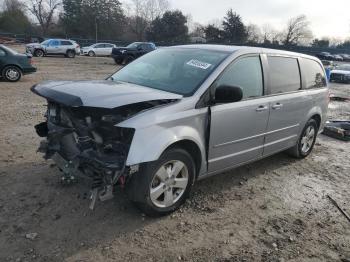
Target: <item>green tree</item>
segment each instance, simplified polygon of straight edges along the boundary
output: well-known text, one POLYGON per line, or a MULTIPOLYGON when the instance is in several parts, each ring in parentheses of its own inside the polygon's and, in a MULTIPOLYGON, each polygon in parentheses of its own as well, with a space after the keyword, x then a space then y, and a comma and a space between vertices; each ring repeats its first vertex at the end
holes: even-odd
POLYGON ((328 48, 330 44, 330 40, 328 39, 314 39, 312 43, 313 48, 314 47, 321 48, 328 48))
POLYGON ((224 18, 223 25, 224 36, 224 40, 228 43, 232 44, 239 43, 243 43, 246 41, 247 37, 246 29, 244 24, 243 24, 241 16, 235 12, 234 13, 232 9, 230 9, 224 18))
POLYGON ((219 28, 212 24, 208 24, 204 29, 205 36, 208 43, 219 43, 223 42, 224 38, 224 32, 219 28))
POLYGON ((63 0, 63 13, 61 16, 62 23, 64 24, 65 30, 67 36, 78 36, 90 38, 95 38, 97 32, 98 39, 104 38, 113 39, 117 39, 123 31, 125 21, 125 17, 119 0, 63 0))
POLYGON ((25 10, 24 6, 20 1, 16 0, 6 0, 3 4, 3 11, 0 12, 0 30, 2 31, 14 33, 26 33, 32 30, 32 26, 25 12, 25 10))
POLYGON ((157 41, 157 42, 161 41, 169 43, 184 42, 188 40, 188 28, 186 24, 187 23, 187 19, 180 10, 173 11, 166 11, 162 17, 157 17, 151 24, 149 28, 146 33, 148 40, 153 41, 157 41))

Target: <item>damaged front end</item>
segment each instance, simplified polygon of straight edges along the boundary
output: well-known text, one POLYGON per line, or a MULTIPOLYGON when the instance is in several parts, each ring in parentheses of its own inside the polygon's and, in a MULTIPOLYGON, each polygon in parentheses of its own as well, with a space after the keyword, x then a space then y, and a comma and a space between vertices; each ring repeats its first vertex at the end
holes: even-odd
POLYGON ((111 109, 84 107, 69 107, 64 105, 49 101, 46 115, 47 121, 34 126, 39 137, 47 137, 42 141, 38 151, 45 154, 44 159, 52 159, 63 173, 62 181, 69 183, 80 177, 87 179, 91 185, 91 201, 90 208, 93 209, 97 199, 104 201, 113 198, 113 190, 116 185, 124 186, 124 185, 133 171, 126 167, 126 161, 135 129, 118 127, 115 125, 140 112, 161 104, 167 101, 156 101, 144 102, 120 107, 115 109, 111 109))
POLYGON ((116 185, 124 186, 131 174, 138 170, 133 167, 127 167, 126 162, 135 131, 133 128, 117 127, 118 124, 142 112, 177 101, 181 96, 131 84, 107 81, 50 81, 32 87, 32 92, 45 98, 48 102, 46 117, 46 122, 39 124, 35 127, 38 135, 46 138, 40 145, 39 151, 44 153, 44 159, 52 159, 63 173, 62 180, 68 183, 73 181, 80 177, 86 178, 91 184, 91 197, 92 201, 90 207, 93 208, 97 199, 104 201, 113 197, 113 191, 116 185))
MULTIPOLYGON (((123 186, 126 179, 125 165, 127 156, 134 133, 134 129, 116 127, 115 125, 134 113, 130 108, 108 109, 80 107, 68 107, 49 101, 46 116, 48 121, 35 126, 38 135, 46 138, 40 145, 39 151, 45 154, 44 159, 52 159, 63 173, 62 180, 65 182, 71 182, 75 180, 79 177, 87 178, 91 183, 92 197, 92 209, 97 198, 103 201, 113 197, 113 186, 119 183, 123 186)), ((141 109, 134 105, 134 110, 141 109)))

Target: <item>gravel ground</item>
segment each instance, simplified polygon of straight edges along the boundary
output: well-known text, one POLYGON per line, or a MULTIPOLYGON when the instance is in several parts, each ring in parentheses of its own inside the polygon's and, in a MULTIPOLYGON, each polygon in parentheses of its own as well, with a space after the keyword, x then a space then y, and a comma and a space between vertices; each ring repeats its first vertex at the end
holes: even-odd
MULTIPOLYGON (((301 161, 293 160, 283 153, 197 183, 184 207, 172 215, 157 219, 144 217, 120 192, 114 200, 99 204, 94 212, 88 210, 89 202, 86 198, 86 188, 82 185, 63 186, 59 182, 60 172, 49 162, 45 162, 36 151, 40 140, 32 127, 43 119, 45 101, 30 92, 30 87, 43 80, 82 79, 102 79, 117 69, 111 58, 99 58, 79 57, 72 59, 57 57, 33 59, 39 70, 36 74, 25 76, 21 82, 13 84, 0 81, 0 130, 0 261, 199 261, 349 261, 350 257, 350 223, 330 202, 326 196, 330 195, 350 214, 350 178, 349 144, 320 135, 312 155, 301 161)), ((350 119, 350 102, 331 102, 329 118, 334 119, 350 119)), ((331 90, 336 94, 350 96, 350 85, 332 85, 331 90)))

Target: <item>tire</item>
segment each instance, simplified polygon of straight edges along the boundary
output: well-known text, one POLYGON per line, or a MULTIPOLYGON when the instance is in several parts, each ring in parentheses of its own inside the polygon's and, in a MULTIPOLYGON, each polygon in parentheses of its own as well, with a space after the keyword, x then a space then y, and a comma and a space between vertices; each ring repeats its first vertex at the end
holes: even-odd
POLYGON ((43 57, 44 55, 44 51, 40 49, 38 49, 34 51, 34 56, 37 57, 43 57))
POLYGON ((66 53, 66 57, 69 58, 75 58, 75 54, 76 56, 75 51, 69 50, 68 50, 66 53))
POLYGON ((88 54, 88 56, 92 57, 96 56, 94 51, 89 51, 88 54))
POLYGON ((118 65, 122 65, 123 61, 122 59, 114 59, 115 63, 118 65))
POLYGON ((134 59, 134 57, 130 55, 128 55, 124 60, 124 64, 126 65, 133 61, 134 59))
POLYGON ((173 148, 164 152, 160 158, 156 161, 141 165, 138 173, 134 174, 127 188, 129 197, 143 213, 149 216, 155 217, 167 215, 178 209, 185 201, 189 194, 194 182, 195 174, 195 164, 192 158, 188 152, 179 148, 173 148))
POLYGON ((6 66, 2 72, 2 76, 6 81, 11 82, 16 82, 20 80, 22 76, 22 72, 21 69, 15 66, 6 66))
POLYGON ((296 145, 287 151, 288 154, 295 158, 301 159, 305 158, 312 152, 314 145, 316 141, 318 130, 319 128, 317 123, 314 119, 310 119, 306 124, 296 145), (310 132, 312 132, 312 136, 311 136, 310 132))

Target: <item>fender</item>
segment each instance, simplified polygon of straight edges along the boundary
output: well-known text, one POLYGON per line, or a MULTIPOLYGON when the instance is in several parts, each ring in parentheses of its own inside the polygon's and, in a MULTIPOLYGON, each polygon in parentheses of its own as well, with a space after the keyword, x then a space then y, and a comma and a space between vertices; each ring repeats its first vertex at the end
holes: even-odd
POLYGON ((203 134, 199 132, 196 128, 188 126, 178 126, 170 128, 163 127, 159 126, 154 126, 144 129, 136 130, 129 152, 126 164, 128 166, 139 164, 147 162, 156 161, 167 148, 173 144, 180 141, 185 140, 189 140, 193 142, 197 145, 200 151, 205 164, 205 146, 202 141, 204 141, 203 134))

